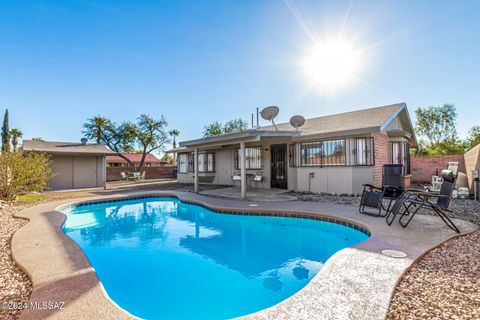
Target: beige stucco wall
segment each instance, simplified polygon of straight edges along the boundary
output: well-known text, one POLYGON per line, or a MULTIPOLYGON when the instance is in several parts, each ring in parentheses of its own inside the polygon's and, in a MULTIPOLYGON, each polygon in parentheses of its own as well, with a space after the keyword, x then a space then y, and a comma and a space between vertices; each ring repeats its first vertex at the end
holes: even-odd
POLYGON ((343 193, 350 194, 361 193, 363 189, 363 184, 373 182, 372 167, 349 167, 334 166, 330 167, 300 167, 296 168, 297 185, 293 188, 299 191, 309 191, 319 193, 343 193), (310 180, 310 190, 309 187, 309 180, 310 173, 314 173, 314 177, 310 180))
POLYGON ((472 171, 476 169, 480 170, 480 144, 465 153, 464 158, 465 162, 466 172, 471 190, 473 193, 473 186, 472 171))
POLYGON ((104 171, 104 163, 103 156, 68 156, 54 155, 52 158, 52 162, 51 167, 56 176, 49 181, 49 185, 52 190, 56 190, 78 188, 90 188, 103 186, 105 180, 104 171))

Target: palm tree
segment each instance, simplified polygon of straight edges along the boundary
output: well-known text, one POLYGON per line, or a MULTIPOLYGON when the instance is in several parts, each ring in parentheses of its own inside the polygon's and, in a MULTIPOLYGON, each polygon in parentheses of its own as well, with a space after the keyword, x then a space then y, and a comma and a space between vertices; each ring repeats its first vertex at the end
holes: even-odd
POLYGON ((174 130, 169 131, 169 135, 173 137, 173 143, 172 143, 174 150, 176 147, 176 137, 178 137, 180 133, 180 131, 176 129, 172 129, 174 130))
POLYGON ((102 142, 103 135, 105 128, 106 127, 110 125, 110 123, 108 119, 99 115, 93 117, 88 119, 86 123, 83 125, 84 129, 82 132, 85 134, 88 139, 95 139, 96 143, 99 144, 102 142))
POLYGON ((23 134, 19 129, 13 128, 10 130, 11 140, 11 141, 13 148, 14 153, 17 150, 17 146, 20 138, 22 138, 23 134))

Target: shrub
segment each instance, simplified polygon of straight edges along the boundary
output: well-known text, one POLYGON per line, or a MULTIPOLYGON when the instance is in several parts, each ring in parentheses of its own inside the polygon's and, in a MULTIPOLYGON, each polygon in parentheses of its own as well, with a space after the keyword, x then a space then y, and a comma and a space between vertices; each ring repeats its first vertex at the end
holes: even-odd
POLYGON ((0 156, 0 198, 9 201, 14 200, 20 193, 31 192, 40 192, 45 190, 48 182, 54 175, 50 167, 51 159, 49 155, 42 153, 25 153, 21 151, 15 152, 3 152, 0 156))

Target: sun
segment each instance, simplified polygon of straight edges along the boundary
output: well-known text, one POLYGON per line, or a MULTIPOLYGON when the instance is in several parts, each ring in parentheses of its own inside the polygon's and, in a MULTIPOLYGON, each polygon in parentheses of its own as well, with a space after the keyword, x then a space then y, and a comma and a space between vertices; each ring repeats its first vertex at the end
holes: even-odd
POLYGON ((318 42, 312 49, 308 51, 303 63, 302 62, 305 75, 312 87, 322 90, 329 90, 336 89, 349 83, 355 79, 361 65, 361 56, 358 50, 350 42, 339 40, 329 40, 322 42, 318 42))

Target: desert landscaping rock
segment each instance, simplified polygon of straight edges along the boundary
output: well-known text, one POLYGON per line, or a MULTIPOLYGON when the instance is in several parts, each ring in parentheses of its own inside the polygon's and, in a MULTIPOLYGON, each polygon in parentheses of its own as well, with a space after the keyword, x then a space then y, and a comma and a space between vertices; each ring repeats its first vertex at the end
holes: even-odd
POLYGON ((11 237, 20 228, 27 223, 27 220, 14 218, 12 216, 18 209, 12 206, 7 206, 0 210, 0 319, 17 319, 21 311, 6 303, 26 303, 32 290, 32 286, 28 277, 16 264, 13 260, 11 254, 11 237))
POLYGON ((480 230, 469 235, 450 240, 441 246, 428 252, 411 270, 404 275, 394 294, 387 317, 388 320, 407 319, 480 319, 480 230))

